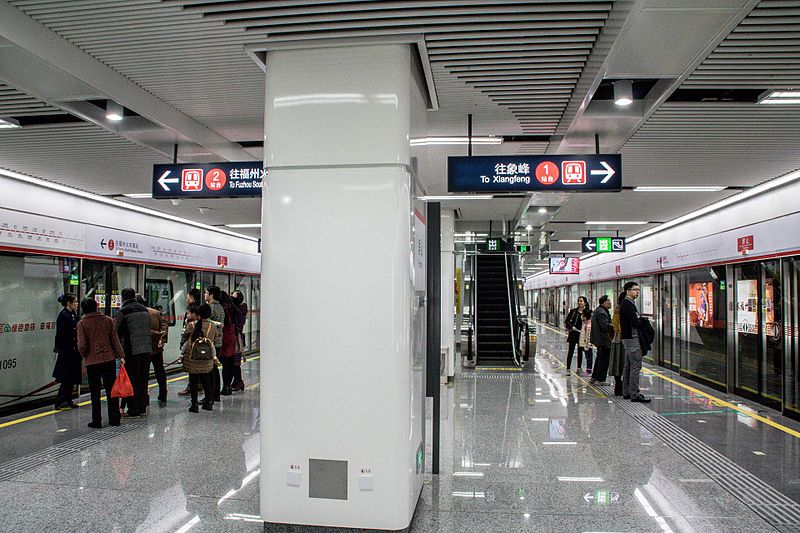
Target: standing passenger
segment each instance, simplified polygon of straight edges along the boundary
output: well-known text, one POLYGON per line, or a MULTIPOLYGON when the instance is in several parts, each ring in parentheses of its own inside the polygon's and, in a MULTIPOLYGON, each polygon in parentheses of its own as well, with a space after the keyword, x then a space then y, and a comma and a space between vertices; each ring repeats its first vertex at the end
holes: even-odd
POLYGON ((87 425, 91 428, 102 428, 102 413, 100 400, 101 394, 101 379, 106 392, 109 422, 110 426, 120 426, 119 399, 111 397, 111 393, 116 377, 116 359, 124 359, 123 349, 115 330, 113 319, 97 311, 97 303, 94 299, 86 298, 81 303, 83 317, 78 323, 77 329, 78 343, 78 348, 85 361, 90 391, 92 411, 92 421, 87 425))
POLYGON ((591 341, 597 347, 598 351, 590 383, 606 384, 607 374, 609 366, 610 354, 614 332, 612 324, 612 320, 609 310, 611 306, 611 301, 607 295, 602 295, 599 300, 599 305, 594 312, 592 316, 591 341))
POLYGON ((147 402, 147 387, 149 374, 151 346, 151 331, 149 314, 146 308, 136 301, 136 294, 134 288, 126 288, 121 291, 123 303, 121 308, 115 319, 117 333, 122 343, 126 362, 126 368, 135 394, 128 402, 127 417, 136 417, 146 414, 147 402))
MULTIPOLYGON (((565 324, 568 333, 567 337, 568 347, 568 353, 566 363, 567 368, 566 372, 569 376, 572 359, 576 348, 579 343, 580 337, 580 332, 582 324, 582 315, 583 309, 589 304, 584 296, 578 297, 578 307, 570 310, 566 317, 565 324)), ((582 352, 580 349, 578 353, 577 373, 580 374, 582 363, 582 352)))
MULTIPOLYGON (((211 309, 211 315, 209 320, 213 322, 217 328, 217 335, 215 339, 215 349, 218 354, 221 350, 222 346, 222 330, 225 319, 225 312, 222 306, 219 302, 221 291, 218 286, 211 285, 206 288, 204 296, 206 302, 211 309)), ((213 395, 212 396, 214 401, 220 401, 221 383, 219 368, 215 365, 211 372, 211 381, 213 389, 213 395)))
POLYGON ((239 317, 240 311, 233 303, 232 299, 226 292, 222 291, 219 300, 224 312, 224 319, 222 333, 222 341, 221 348, 218 355, 222 365, 222 389, 220 394, 228 396, 232 394, 232 385, 234 377, 234 356, 236 352, 238 333, 237 325, 240 321, 239 317))
POLYGON ((154 308, 146 307, 150 319, 151 339, 151 350, 150 359, 158 385, 158 399, 159 405, 163 407, 166 403, 167 399, 167 382, 164 364, 164 347, 167 341, 168 323, 166 318, 161 311, 154 308))
POLYGON ((623 385, 622 376, 624 369, 625 354, 621 339, 620 307, 626 296, 625 290, 618 295, 617 304, 612 316, 612 326, 615 333, 612 341, 609 368, 610 375, 614 376, 614 396, 623 396, 623 385))
POLYGON ((189 374, 189 385, 192 402, 189 411, 193 413, 198 413, 198 384, 202 382, 205 395, 202 404, 203 410, 213 411, 213 399, 210 394, 213 388, 210 382, 211 370, 215 360, 213 344, 216 339, 216 326, 208 320, 211 314, 211 308, 206 304, 199 306, 192 304, 187 307, 187 319, 181 337, 181 351, 184 370, 189 374), (204 344, 209 353, 205 353, 199 348, 204 344))
MULTIPOLYGON (((189 312, 188 310, 189 306, 194 305, 198 306, 201 305, 201 294, 200 290, 196 288, 191 288, 187 293, 186 298, 187 310, 183 318, 183 329, 185 329, 188 319, 189 312)), ((186 388, 178 393, 178 395, 183 396, 190 394, 190 388, 187 382, 186 388)))
POLYGON ((77 328, 78 318, 76 314, 78 303, 76 295, 71 292, 60 296, 57 300, 63 307, 57 318, 54 351, 58 354, 52 376, 60 384, 57 394, 55 404, 56 409, 78 408, 78 405, 73 403, 72 398, 74 386, 81 382, 81 375, 82 363, 77 341, 77 328))
POLYGON ((581 359, 580 354, 582 352, 586 359, 586 373, 590 376, 592 372, 593 356, 593 346, 591 343, 591 324, 592 312, 587 305, 582 312, 582 324, 579 342, 579 356, 578 360, 579 364, 581 359))
POLYGON ((232 293, 232 299, 234 304, 240 311, 239 317, 241 321, 237 325, 237 336, 238 334, 237 350, 234 356, 234 379, 232 387, 232 391, 242 391, 246 388, 243 379, 241 366, 244 361, 244 357, 243 350, 246 345, 245 341, 244 328, 247 319, 248 311, 248 306, 244 301, 244 297, 241 291, 237 290, 232 293))
POLYGON ((649 403, 651 400, 641 395, 639 387, 639 379, 642 366, 643 354, 639 339, 639 314, 634 301, 639 295, 639 285, 634 282, 627 282, 624 287, 626 297, 620 306, 621 337, 625 352, 625 364, 623 372, 623 399, 629 399, 633 402, 649 403))

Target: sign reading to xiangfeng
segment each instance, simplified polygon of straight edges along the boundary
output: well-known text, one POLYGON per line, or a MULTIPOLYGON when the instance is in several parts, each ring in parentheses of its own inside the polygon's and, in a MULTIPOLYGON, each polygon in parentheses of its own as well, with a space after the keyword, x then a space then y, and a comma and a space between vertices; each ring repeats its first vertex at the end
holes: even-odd
POLYGON ((208 198, 261 196, 263 182, 267 174, 260 160, 250 162, 232 162, 193 164, 164 164, 154 165, 152 192, 154 198, 208 198))
POLYGON ((619 192, 622 187, 622 162, 620 154, 601 154, 593 155, 494 156, 448 157, 448 192, 518 192, 541 191, 602 192, 619 192))

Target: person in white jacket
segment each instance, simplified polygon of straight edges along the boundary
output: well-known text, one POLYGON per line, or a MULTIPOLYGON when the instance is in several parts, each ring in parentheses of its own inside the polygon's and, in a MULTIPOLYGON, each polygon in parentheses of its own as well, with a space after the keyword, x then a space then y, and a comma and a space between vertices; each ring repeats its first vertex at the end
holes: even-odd
POLYGON ((593 369, 593 346, 590 341, 591 337, 591 324, 592 310, 587 307, 585 307, 582 312, 582 327, 580 332, 579 345, 579 351, 585 355, 586 363, 586 374, 591 376, 593 369))

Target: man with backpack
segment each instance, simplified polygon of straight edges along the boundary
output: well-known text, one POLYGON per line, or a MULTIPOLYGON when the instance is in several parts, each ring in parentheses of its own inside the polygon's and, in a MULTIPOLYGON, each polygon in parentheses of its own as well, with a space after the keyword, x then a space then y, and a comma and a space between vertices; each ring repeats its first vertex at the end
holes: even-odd
POLYGON ((643 351, 640 339, 641 335, 639 313, 634 301, 639 297, 640 287, 636 282, 627 282, 624 287, 626 295, 620 306, 621 339, 624 347, 625 359, 623 373, 623 399, 629 399, 633 402, 649 403, 651 399, 645 397, 640 393, 639 384, 639 379, 642 366, 643 351))
POLYGON ((187 320, 181 338, 181 348, 183 368, 189 375, 189 387, 192 401, 189 411, 193 413, 198 413, 198 384, 202 383, 206 395, 202 403, 202 410, 213 411, 213 399, 210 373, 216 359, 214 344, 217 337, 216 327, 209 319, 211 315, 211 308, 207 303, 200 306, 192 304, 187 307, 187 320))

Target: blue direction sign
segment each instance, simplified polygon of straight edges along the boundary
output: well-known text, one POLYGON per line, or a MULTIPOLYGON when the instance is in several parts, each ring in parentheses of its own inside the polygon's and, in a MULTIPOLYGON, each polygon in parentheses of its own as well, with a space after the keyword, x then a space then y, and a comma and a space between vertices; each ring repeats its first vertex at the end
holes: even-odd
POLYGON ((600 154, 594 155, 493 156, 448 157, 448 192, 516 192, 539 191, 604 192, 616 192, 622 189, 622 162, 620 154, 600 154))
POLYGON ((261 196, 263 183, 266 173, 260 161, 249 162, 232 162, 193 164, 158 164, 153 166, 153 186, 152 190, 154 198, 208 198, 261 196))

